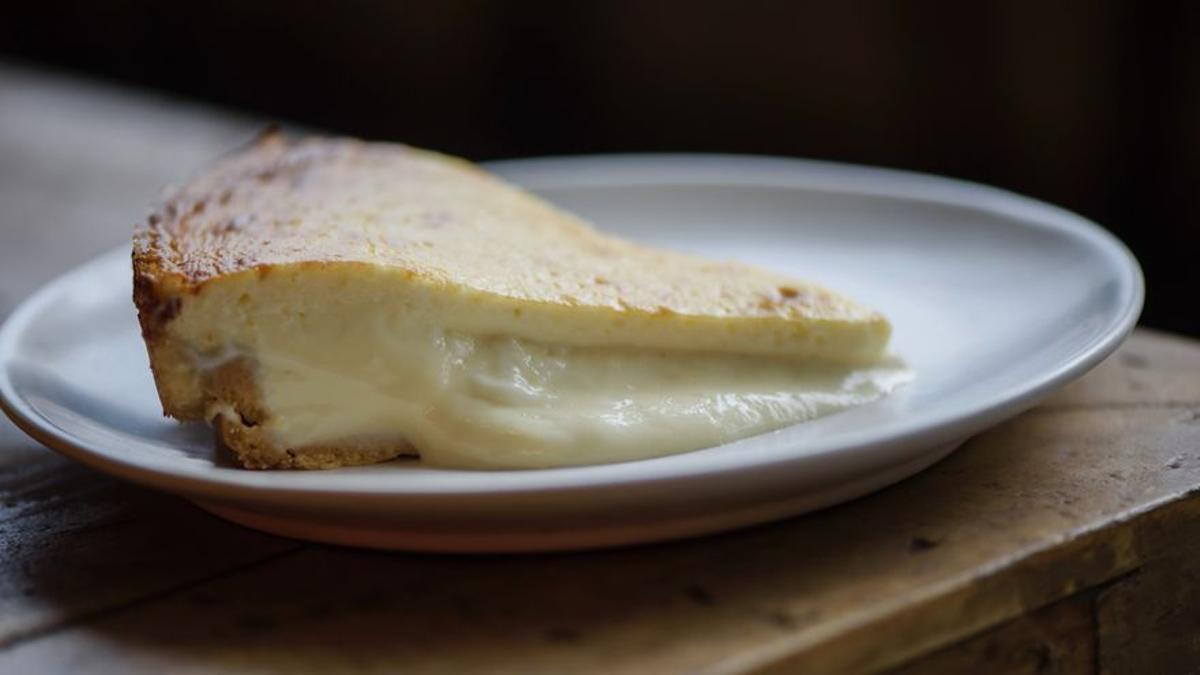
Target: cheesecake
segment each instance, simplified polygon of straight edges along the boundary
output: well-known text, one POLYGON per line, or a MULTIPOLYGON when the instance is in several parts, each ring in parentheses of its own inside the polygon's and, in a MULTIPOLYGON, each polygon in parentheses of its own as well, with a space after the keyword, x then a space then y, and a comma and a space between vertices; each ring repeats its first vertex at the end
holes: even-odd
POLYGON ((219 440, 245 468, 332 468, 413 456, 432 466, 479 469, 543 468, 641 459, 718 445, 875 400, 905 380, 905 369, 884 357, 891 326, 881 314, 820 286, 733 261, 717 261, 651 248, 610 235, 466 161, 404 145, 324 138, 292 140, 271 132, 168 192, 133 237, 134 300, 164 414, 182 421, 208 421, 219 440))

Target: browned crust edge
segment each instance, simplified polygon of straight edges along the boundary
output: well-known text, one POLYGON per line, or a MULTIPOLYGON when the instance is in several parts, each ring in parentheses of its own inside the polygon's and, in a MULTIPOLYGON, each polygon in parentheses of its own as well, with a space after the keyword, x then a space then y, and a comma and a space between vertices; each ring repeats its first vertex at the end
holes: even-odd
MULTIPOLYGON (((232 361, 211 372, 201 372, 191 365, 193 361, 169 334, 168 325, 179 315, 188 299, 202 288, 206 278, 185 276, 172 268, 169 259, 172 235, 164 226, 188 215, 179 212, 178 197, 168 194, 135 232, 132 251, 133 300, 164 414, 182 421, 206 420, 214 426, 218 441, 228 447, 242 466, 254 469, 322 469, 381 462, 401 456, 416 456, 414 448, 400 439, 372 440, 348 439, 333 445, 284 448, 276 445, 265 430, 269 414, 262 402, 252 364, 243 358, 232 361)), ((225 159, 234 160, 257 152, 282 153, 289 143, 276 127, 270 127, 245 147, 235 150, 225 159)), ((255 268, 255 273, 264 274, 270 270, 255 268)))

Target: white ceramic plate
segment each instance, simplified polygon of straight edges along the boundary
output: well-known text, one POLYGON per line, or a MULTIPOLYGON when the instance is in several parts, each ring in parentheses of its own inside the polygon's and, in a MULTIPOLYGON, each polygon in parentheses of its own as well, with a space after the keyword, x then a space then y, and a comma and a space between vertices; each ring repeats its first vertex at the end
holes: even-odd
POLYGON ((808 161, 744 157, 658 155, 524 160, 494 164, 490 168, 615 232, 648 243, 724 258, 732 257, 827 284, 882 310, 894 323, 893 350, 912 365, 918 378, 901 392, 872 405, 724 446, 651 460, 581 468, 500 472, 432 469, 411 461, 321 472, 253 472, 217 464, 210 431, 202 425, 181 425, 161 417, 131 301, 128 249, 123 247, 49 284, 17 309, 0 332, 0 401, 17 424, 46 445, 104 472, 187 497, 223 518, 287 536, 359 546, 442 551, 524 551, 608 546, 696 535, 789 516, 855 497, 913 474, 944 456, 970 435, 1032 405, 1040 396, 1087 371, 1116 348, 1136 322, 1144 293, 1139 268, 1127 249, 1102 229, 1063 210, 995 189, 929 176, 808 161))

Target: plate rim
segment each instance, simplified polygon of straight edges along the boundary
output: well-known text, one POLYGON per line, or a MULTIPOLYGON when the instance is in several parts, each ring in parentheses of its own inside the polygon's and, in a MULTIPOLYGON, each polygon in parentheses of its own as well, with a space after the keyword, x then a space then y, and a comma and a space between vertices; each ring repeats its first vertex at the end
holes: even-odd
POLYGON ((1035 377, 983 397, 973 405, 906 422, 884 435, 867 430, 839 435, 837 443, 814 443, 816 450, 749 463, 703 462, 698 466, 668 467, 652 476, 639 477, 619 468, 668 461, 675 456, 612 464, 524 471, 480 472, 490 487, 465 489, 366 489, 352 485, 310 485, 318 481, 293 480, 313 472, 249 472, 239 469, 218 473, 131 461, 58 428, 19 396, 8 367, 18 338, 59 289, 129 249, 127 243, 54 278, 19 304, 0 327, 0 407, 23 431, 42 444, 94 468, 148 486, 204 497, 261 501, 290 500, 300 496, 329 500, 373 498, 387 500, 503 496, 519 493, 588 493, 705 480, 719 475, 734 481, 817 461, 833 455, 880 465, 903 460, 916 444, 926 447, 969 435, 1028 408, 1047 393, 1085 373, 1113 352, 1134 329, 1145 299, 1144 277, 1135 256, 1118 238, 1094 222, 1062 208, 995 187, 930 174, 818 160, 752 155, 665 153, 636 153, 545 157, 497 161, 484 166, 518 183, 536 181, 533 191, 567 185, 590 172, 585 184, 595 186, 602 176, 614 176, 613 184, 630 185, 630 174, 671 172, 672 178, 637 183, 652 185, 764 185, 894 197, 994 212, 1079 239, 1116 269, 1125 301, 1108 324, 1098 329, 1086 347, 1035 377), (615 474, 608 479, 589 483, 586 475, 615 474), (264 476, 292 476, 286 482, 264 476))

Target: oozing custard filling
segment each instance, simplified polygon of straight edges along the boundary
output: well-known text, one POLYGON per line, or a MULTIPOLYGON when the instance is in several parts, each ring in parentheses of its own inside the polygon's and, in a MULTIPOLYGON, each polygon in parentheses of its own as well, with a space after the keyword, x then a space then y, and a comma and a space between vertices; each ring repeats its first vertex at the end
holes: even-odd
POLYGON ((557 347, 514 338, 469 336, 432 330, 392 336, 387 341, 354 341, 340 349, 258 350, 253 354, 263 401, 273 414, 265 429, 283 447, 318 446, 356 438, 405 440, 431 465, 467 468, 534 468, 601 463, 653 457, 714 446, 874 401, 908 379, 908 370, 893 362, 867 367, 798 363, 767 357, 609 348, 557 347))
MULTIPOLYGON (((251 365, 258 397, 269 418, 254 421, 279 447, 295 450, 359 441, 410 444, 430 465, 470 468, 538 468, 633 460, 705 448, 808 420, 876 400, 909 379, 910 373, 895 360, 856 365, 737 352, 736 346, 713 351, 681 332, 671 348, 653 324, 638 334, 614 321, 614 335, 645 339, 649 344, 620 346, 596 331, 599 320, 572 309, 549 312, 498 310, 444 293, 401 284, 381 274, 348 278, 347 271, 307 277, 275 271, 263 279, 250 276, 200 291, 188 301, 192 307, 170 325, 175 338, 195 355, 195 369, 202 374, 235 357, 251 365)), ((217 406, 209 414, 237 415, 233 408, 217 406)), ((713 333, 693 331, 690 335, 708 338, 713 333)))

